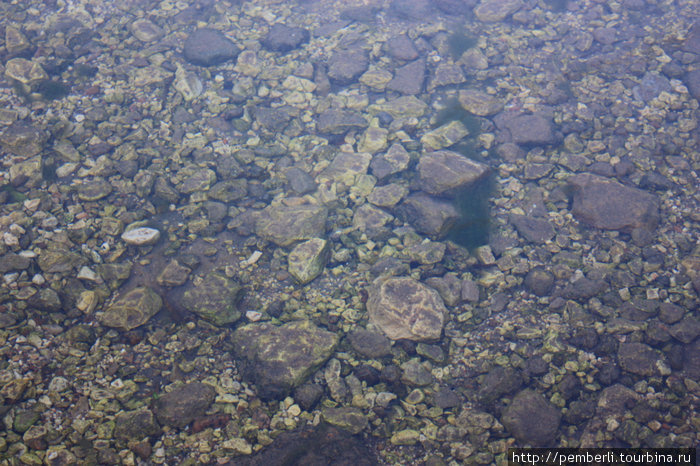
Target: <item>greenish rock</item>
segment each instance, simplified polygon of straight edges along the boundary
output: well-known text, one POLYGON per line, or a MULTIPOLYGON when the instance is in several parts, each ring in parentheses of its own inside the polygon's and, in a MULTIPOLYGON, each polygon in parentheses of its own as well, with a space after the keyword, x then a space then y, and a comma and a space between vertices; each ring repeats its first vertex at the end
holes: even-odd
POLYGON ((427 240, 423 242, 409 246, 406 251, 411 260, 425 265, 438 263, 443 260, 446 248, 446 244, 439 242, 434 242, 427 240))
POLYGON ((403 430, 397 431, 392 434, 390 441, 392 445, 413 445, 418 442, 420 438, 420 434, 418 431, 411 429, 405 429, 403 430))
POLYGON ((367 86, 380 91, 384 90, 389 82, 392 80, 393 76, 391 72, 381 69, 370 69, 360 76, 359 81, 367 86))
POLYGON ((417 168, 420 179, 420 186, 425 193, 441 195, 448 194, 467 187, 485 176, 489 169, 487 165, 474 161, 455 152, 444 150, 422 154, 417 168))
POLYGON ((36 186, 42 182, 42 164, 43 164, 41 156, 37 156, 17 163, 13 163, 10 167, 10 181, 27 186, 36 186))
POLYGON ((19 56, 29 52, 32 46, 31 42, 27 38, 21 31, 20 29, 11 25, 7 25, 5 29, 5 48, 9 56, 19 56))
POLYGON ((109 287, 110 289, 114 290, 118 289, 121 284, 130 277, 133 266, 133 264, 129 262, 125 262, 121 263, 100 264, 96 265, 96 271, 109 287))
POLYGON ((327 134, 340 135, 352 130, 359 130, 368 126, 367 120, 361 115, 356 112, 331 108, 322 112, 317 118, 316 126, 318 133, 327 134))
POLYGON ((368 421, 367 417, 359 408, 351 407, 339 407, 337 408, 325 408, 322 412, 322 419, 329 424, 347 431, 353 434, 358 434, 368 427, 368 421))
POLYGON ((217 326, 225 326, 237 321, 241 316, 241 312, 237 305, 242 294, 243 288, 238 282, 218 272, 209 272, 200 283, 190 285, 183 295, 182 304, 186 309, 196 314, 203 319, 217 326))
POLYGON ((26 85, 32 84, 32 83, 48 79, 48 75, 38 63, 24 58, 11 58, 5 65, 5 75, 6 77, 26 85))
POLYGON ((233 179, 231 180, 226 180, 218 182, 211 186, 208 192, 208 197, 222 202, 229 203, 244 198, 247 194, 247 179, 233 179))
POLYGON ((42 288, 27 300, 28 305, 40 310, 50 312, 57 312, 62 310, 63 308, 59 294, 51 288, 42 288))
POLYGON ((69 272, 78 266, 86 264, 86 260, 78 254, 62 248, 58 248, 42 250, 37 260, 38 265, 44 273, 64 273, 69 272))
POLYGON ((387 146, 387 140, 389 131, 383 128, 371 126, 364 133, 358 145, 358 151, 374 154, 386 148, 387 146))
POLYGON ((125 330, 131 330, 144 324, 160 310, 162 305, 162 301, 161 297, 148 287, 139 287, 131 290, 107 308, 103 313, 97 314, 97 318, 100 323, 105 326, 119 328, 125 330))
POLYGON ((25 122, 21 121, 17 121, 8 126, 0 135, 0 143, 5 150, 21 157, 32 157, 38 155, 43 149, 47 138, 44 132, 25 122))
POLYGON ((425 134, 421 138, 421 143, 427 148, 433 150, 439 150, 454 145, 468 135, 470 133, 461 121, 454 120, 433 130, 425 134))
POLYGON ((160 433, 160 428, 152 411, 146 408, 141 409, 124 412, 117 414, 115 421, 116 424, 114 432, 115 437, 124 440, 139 440, 160 433))
POLYGON ((371 105, 369 109, 371 113, 376 114, 382 112, 388 113, 394 118, 409 118, 413 117, 417 118, 423 116, 428 109, 428 105, 426 103, 414 96, 403 96, 384 103, 371 105))
POLYGON ((408 193, 408 189, 401 185, 393 183, 375 187, 367 199, 371 203, 380 207, 392 207, 399 203, 408 193))
POLYGON ((53 143, 53 149, 61 155, 65 159, 70 162, 80 162, 81 156, 79 151, 74 147, 72 142, 67 139, 60 139, 53 143))
POLYGON ((217 180, 216 174, 213 170, 204 168, 193 169, 193 173, 186 177, 179 187, 179 192, 186 194, 190 194, 197 191, 207 191, 217 180))
POLYGON ((47 445, 47 439, 49 435, 49 429, 44 425, 33 425, 23 434, 22 438, 25 444, 31 448, 35 450, 42 450, 46 449, 47 445))
POLYGON ((25 433, 28 429, 38 421, 40 416, 39 412, 30 409, 28 410, 24 410, 18 411, 14 417, 13 424, 13 430, 18 433, 21 434, 25 433))
POLYGON ((409 277, 391 277, 377 281, 370 287, 367 305, 370 321, 375 325, 392 340, 407 339, 416 341, 437 340, 441 335, 447 310, 437 291, 409 277))
POLYGON ((369 153, 340 152, 335 157, 331 163, 317 178, 317 182, 321 183, 328 182, 336 182, 348 187, 355 185, 355 181, 358 175, 366 174, 372 157, 369 153))
POLYGON ((292 321, 279 326, 268 323, 253 323, 238 328, 233 335, 234 354, 241 363, 244 371, 256 384, 259 396, 265 399, 281 399, 304 382, 323 364, 329 359, 338 343, 339 337, 334 333, 318 327, 308 320, 292 321))
POLYGON ((631 373, 643 376, 651 376, 660 374, 660 365, 666 362, 664 355, 646 344, 637 342, 624 342, 619 345, 617 356, 622 369, 631 373))
POLYGON ((308 283, 321 274, 330 257, 331 252, 330 243, 326 240, 318 238, 313 238, 299 244, 293 248, 288 257, 288 271, 300 284, 304 284, 308 283))
POLYGON ((102 178, 98 178, 81 183, 77 188, 79 199, 85 201, 94 201, 102 199, 108 196, 113 190, 112 185, 106 180, 102 178))
POLYGON ((129 25, 132 33, 140 42, 151 42, 161 38, 164 33, 162 29, 149 20, 144 18, 139 18, 129 25))
POLYGON ((499 112, 503 109, 503 102, 498 98, 489 94, 473 89, 460 90, 458 97, 459 102, 466 111, 478 116, 488 116, 493 115, 499 112))
POLYGON ((402 382, 410 386, 425 386, 429 385, 433 382, 433 378, 431 372, 423 366, 418 358, 413 358, 401 365, 402 374, 401 379, 402 382))
POLYGON ((256 220, 255 229, 257 235, 282 247, 288 246, 299 241, 323 236, 325 232, 325 226, 328 213, 326 208, 320 205, 306 204, 291 205, 279 204, 267 207, 260 212, 256 220))
MULTIPOLYGON (((215 389, 210 385, 198 382, 181 384, 169 392, 164 394, 157 399, 154 406, 154 411, 160 424, 166 426, 181 428, 189 424, 197 417, 203 416, 206 411, 214 401, 216 394, 215 389)), ((148 419, 148 414, 146 414, 144 419, 148 419)))

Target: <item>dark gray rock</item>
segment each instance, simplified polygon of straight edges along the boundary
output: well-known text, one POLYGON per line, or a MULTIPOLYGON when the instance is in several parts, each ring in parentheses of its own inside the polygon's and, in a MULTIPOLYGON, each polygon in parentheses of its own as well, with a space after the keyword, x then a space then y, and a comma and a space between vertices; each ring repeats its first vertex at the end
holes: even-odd
POLYGON ((340 135, 345 133, 350 130, 356 130, 364 128, 368 126, 367 121, 358 113, 350 111, 334 109, 328 109, 318 115, 317 121, 316 125, 318 132, 328 134, 340 135))
POLYGON ((382 334, 362 329, 360 329, 351 333, 348 338, 353 349, 362 356, 369 359, 380 358, 389 355, 391 352, 391 343, 389 339, 382 334))
POLYGON ((663 322, 667 324, 673 324, 681 320, 685 314, 686 310, 682 307, 672 303, 661 303, 659 306, 659 319, 663 322))
POLYGON ((305 382, 309 376, 330 358, 338 342, 338 335, 315 326, 311 321, 292 321, 278 327, 268 323, 255 323, 239 327, 234 333, 232 339, 235 357, 241 361, 244 372, 257 385, 259 397, 266 399, 280 399, 305 382))
POLYGON ((398 143, 394 143, 385 154, 378 155, 373 158, 370 164, 371 173, 380 180, 393 174, 398 173, 406 169, 410 161, 410 156, 403 146, 398 143))
POLYGON ((345 85, 353 83, 358 77, 368 69, 369 63, 367 54, 362 48, 354 48, 352 49, 346 49, 337 51, 330 57, 328 65, 328 77, 335 83, 341 85, 345 85))
POLYGON ((385 86, 389 90, 393 90, 406 95, 415 95, 421 93, 424 86, 426 70, 425 61, 420 59, 399 68, 395 71, 394 78, 385 86))
POLYGON ((50 312, 56 312, 62 310, 62 305, 61 300, 57 292, 50 288, 42 288, 27 300, 28 305, 40 310, 50 312))
POLYGON ((684 75, 683 80, 688 89, 690 93, 696 100, 700 100, 700 69, 696 69, 688 72, 684 75))
POLYGON ((683 343, 688 344, 692 342, 700 333, 700 323, 697 318, 691 315, 686 315, 681 321, 671 326, 668 330, 671 335, 672 336, 683 343))
POLYGON ((310 36, 308 31, 300 27, 291 27, 279 23, 272 26, 266 36, 261 42, 263 46, 269 50, 280 52, 287 52, 296 48, 308 41, 310 36))
POLYGON ((180 385, 170 392, 164 394, 157 399, 155 405, 154 410, 158 420, 162 425, 179 428, 184 427, 192 422, 195 418, 203 416, 214 400, 216 395, 215 389, 209 385, 197 382, 180 385))
POLYGON ((561 418, 561 412, 541 395, 533 390, 527 389, 518 393, 504 410, 502 415, 501 422, 506 428, 519 442, 539 446, 551 445, 556 437, 561 418))
POLYGON ((403 219, 408 222, 418 231, 428 235, 435 239, 439 239, 445 236, 460 216, 455 207, 449 202, 437 199, 422 193, 416 193, 408 196, 406 200, 399 206, 398 210, 403 219))
POLYGON ((541 244, 545 243, 553 238, 555 234, 554 227, 547 220, 526 215, 514 214, 509 214, 509 222, 514 225, 519 234, 524 237, 527 241, 537 244, 541 244))
POLYGON ((555 138, 550 118, 540 115, 521 115, 506 119, 503 125, 509 132, 513 143, 521 145, 542 145, 554 142, 555 138))
POLYGON ((284 173, 289 189, 293 192, 298 195, 314 192, 318 186, 311 175, 299 168, 295 167, 287 168, 284 173))
POLYGON ((220 31, 208 28, 201 28, 194 31, 186 40, 184 46, 184 55, 186 60, 193 64, 203 66, 210 66, 219 64, 234 59, 238 56, 240 49, 220 31))
POLYGON ((477 394, 480 402, 485 405, 490 405, 499 400, 504 396, 514 392, 522 386, 523 382, 523 377, 520 371, 511 367, 507 367, 497 366, 484 375, 479 385, 479 389, 477 394))
POLYGON ((144 438, 160 433, 160 428, 152 411, 148 409, 144 408, 136 410, 130 411, 117 414, 115 421, 115 427, 114 434, 116 438, 124 440, 134 440, 139 441, 144 438))
POLYGON ((619 345, 618 352, 618 360, 621 367, 625 370, 634 374, 645 376, 659 375, 659 363, 664 360, 663 355, 646 344, 635 342, 624 342, 619 345))
POLYGON ((569 178, 568 182, 573 191, 573 203, 572 214, 581 222, 602 229, 630 232, 639 229, 649 231, 653 231, 657 226, 659 219, 658 200, 656 196, 641 190, 623 185, 616 181, 589 174, 581 174, 569 178))
POLYGON ((284 107, 268 108, 270 107, 256 107, 253 112, 255 119, 262 127, 271 132, 280 132, 284 130, 292 118, 288 110, 284 107))
POLYGON ((690 29, 689 33, 687 34, 686 39, 681 47, 681 50, 700 56, 700 20, 696 20, 690 29))
POLYGON ((527 290, 536 295, 542 297, 548 295, 552 288, 554 283, 554 277, 552 274, 542 267, 536 267, 529 271, 524 280, 524 285, 527 290))
POLYGON ((418 358, 413 358, 400 365, 402 371, 401 382, 409 386, 425 386, 430 385, 433 381, 433 377, 430 371, 422 364, 418 358))
POLYGON ((420 55, 412 40, 406 34, 402 34, 391 38, 386 42, 386 50, 389 55, 395 59, 407 61, 414 60, 420 55))
POLYGON ((585 301, 604 292, 607 288, 607 284, 602 280, 594 280, 586 277, 582 277, 574 282, 567 285, 562 291, 562 296, 567 299, 582 301, 585 301))

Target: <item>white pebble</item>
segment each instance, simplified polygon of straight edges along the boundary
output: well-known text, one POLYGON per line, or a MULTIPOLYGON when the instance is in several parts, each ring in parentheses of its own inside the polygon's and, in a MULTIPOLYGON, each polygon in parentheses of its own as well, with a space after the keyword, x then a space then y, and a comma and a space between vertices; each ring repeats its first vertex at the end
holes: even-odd
POLYGON ((146 227, 140 227, 124 232, 120 237, 128 244, 140 246, 154 244, 160 237, 160 233, 157 229, 146 227))

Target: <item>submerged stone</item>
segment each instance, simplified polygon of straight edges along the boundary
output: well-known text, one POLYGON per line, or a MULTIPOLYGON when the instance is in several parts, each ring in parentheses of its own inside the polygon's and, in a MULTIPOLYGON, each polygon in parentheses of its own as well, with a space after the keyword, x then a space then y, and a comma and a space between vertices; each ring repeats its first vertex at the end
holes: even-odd
POLYGON ((392 340, 406 339, 418 341, 438 339, 441 335, 447 310, 437 291, 409 277, 393 277, 384 280, 380 280, 370 287, 367 305, 370 321, 386 334, 392 340))
POLYGON ((417 169, 419 174, 421 190, 430 194, 443 194, 463 189, 483 177, 489 170, 487 165, 469 159, 455 152, 444 150, 424 154, 420 159, 417 169))
POLYGON ((32 125, 22 122, 14 122, 1 133, 0 138, 0 143, 5 150, 21 157, 32 157, 40 153, 43 149, 47 138, 44 133, 32 125))
POLYGON ((211 272, 198 284, 193 284, 184 293, 181 304, 188 310, 196 314, 203 319, 217 326, 222 326, 230 324, 238 320, 241 316, 241 312, 237 305, 242 293, 242 286, 236 281, 216 272, 211 272))
POLYGON ((445 236, 455 224, 460 216, 458 212, 452 203, 437 199, 422 193, 417 193, 408 196, 406 200, 399 206, 399 211, 403 219, 409 222, 418 231, 428 235, 434 239, 439 239, 445 236))
POLYGON ((129 331, 144 324, 160 310, 162 305, 162 301, 161 297, 148 287, 137 287, 128 292, 118 300, 109 306, 103 313, 97 314, 98 321, 103 325, 110 327, 114 327, 129 331))
POLYGON ((160 233, 157 229, 146 227, 142 227, 129 230, 121 235, 122 240, 131 245, 142 246, 155 244, 160 237, 160 233))
POLYGON ((500 421, 519 442, 536 446, 550 445, 555 439, 561 419, 561 412, 540 394, 530 389, 525 389, 518 393, 504 410, 500 421))
POLYGON ((458 99, 462 107, 467 111, 475 115, 482 116, 486 116, 493 115, 499 112, 503 109, 503 104, 501 100, 493 96, 477 90, 469 89, 460 90, 458 99))
POLYGON ((216 65, 235 58, 239 53, 240 49, 222 33, 220 31, 208 28, 201 28, 194 31, 186 40, 184 46, 184 55, 186 60, 194 65, 207 66, 216 65))
POLYGON ((637 229, 653 231, 658 224, 660 216, 657 197, 639 189, 626 186, 616 181, 591 174, 581 174, 569 178, 568 183, 574 190, 572 214, 581 222, 597 228, 630 232, 637 229))
POLYGON ((160 433, 160 428, 152 411, 146 408, 119 413, 115 419, 115 428, 114 433, 115 437, 124 440, 140 440, 146 437, 160 433))
POLYGON ((253 323, 238 328, 232 337, 236 357, 242 361, 244 370, 248 377, 252 379, 257 386, 260 397, 267 399, 281 399, 293 389, 299 386, 331 356, 338 342, 338 336, 314 325, 311 321, 304 320, 291 322, 278 326, 267 323, 253 323))
POLYGON ((256 221, 255 228, 257 235, 282 247, 288 246, 298 241, 324 236, 325 226, 327 215, 327 210, 324 206, 310 204, 294 205, 279 204, 274 206, 269 206, 261 211, 256 221))
POLYGON ((288 257, 288 271, 299 283, 304 284, 308 283, 321 274, 330 256, 331 251, 329 241, 319 238, 313 238, 299 244, 293 248, 288 257))
POLYGON ((202 383, 195 382, 184 384, 177 387, 170 392, 162 395, 156 400, 154 408, 158 420, 162 425, 174 427, 184 427, 198 417, 204 416, 205 412, 214 401, 216 394, 215 390, 212 386, 202 383))

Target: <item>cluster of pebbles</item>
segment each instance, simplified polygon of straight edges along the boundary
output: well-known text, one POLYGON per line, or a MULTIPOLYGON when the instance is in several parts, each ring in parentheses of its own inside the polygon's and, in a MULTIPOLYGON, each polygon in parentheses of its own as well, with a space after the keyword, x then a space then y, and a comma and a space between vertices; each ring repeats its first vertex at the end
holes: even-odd
POLYGON ((349 464, 489 464, 502 461, 512 446, 605 446, 695 447, 700 441, 700 324, 699 167, 700 31, 695 2, 678 0, 524 0, 164 1, 32 0, 0 4, 0 102, 0 464, 349 464))

